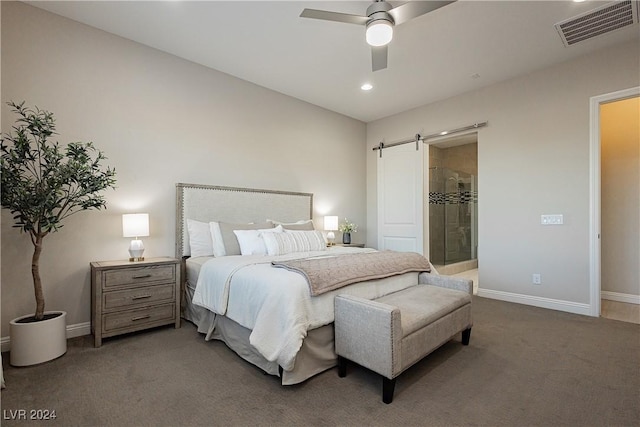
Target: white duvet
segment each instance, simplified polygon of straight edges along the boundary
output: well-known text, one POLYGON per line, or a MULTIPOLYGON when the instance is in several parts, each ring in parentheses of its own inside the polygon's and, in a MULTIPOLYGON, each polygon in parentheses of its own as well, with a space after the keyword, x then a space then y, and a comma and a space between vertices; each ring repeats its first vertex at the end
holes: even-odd
POLYGON ((369 298, 376 298, 416 284, 418 273, 408 273, 400 276, 353 284, 319 296, 311 297, 306 279, 300 274, 271 266, 271 261, 277 261, 322 256, 337 256, 342 253, 366 252, 374 250, 348 247, 333 247, 326 251, 300 253, 277 256, 229 256, 211 259, 203 264, 199 274, 193 299, 194 304, 228 317, 251 331, 250 342, 267 360, 278 363, 284 370, 293 370, 295 358, 308 331, 333 322, 334 318, 334 296, 344 293, 369 298))

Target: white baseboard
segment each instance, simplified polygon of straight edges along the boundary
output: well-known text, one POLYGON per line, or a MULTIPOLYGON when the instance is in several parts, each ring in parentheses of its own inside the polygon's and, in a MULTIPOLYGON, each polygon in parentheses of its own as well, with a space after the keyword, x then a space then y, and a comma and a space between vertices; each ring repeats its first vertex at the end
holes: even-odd
POLYGON ((91 334, 91 322, 85 322, 77 324, 71 325, 67 325, 67 339, 72 338, 83 336, 91 334))
POLYGON ((601 298, 603 299, 620 302, 634 304, 640 304, 640 295, 628 294, 614 292, 608 291, 601 291, 601 298))
MULTIPOLYGON (((72 325, 66 325, 66 335, 67 339, 78 337, 91 334, 91 324, 92 323, 88 322, 81 323, 72 325)), ((0 338, 0 350, 3 352, 10 351, 10 336, 0 338)))
POLYGON ((510 302, 534 306, 549 309, 584 315, 591 316, 591 308, 589 304, 586 304, 540 297, 486 289, 478 289, 478 296, 510 302))
POLYGON ((10 350, 10 337, 8 336, 6 337, 4 337, 0 338, 0 350, 1 352, 5 352, 10 350))

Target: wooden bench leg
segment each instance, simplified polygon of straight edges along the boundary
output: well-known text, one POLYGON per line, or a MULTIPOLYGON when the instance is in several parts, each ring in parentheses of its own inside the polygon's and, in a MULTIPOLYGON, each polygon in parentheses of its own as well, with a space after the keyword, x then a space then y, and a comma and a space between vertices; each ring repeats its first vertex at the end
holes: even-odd
POLYGON ((346 368, 347 362, 345 358, 339 355, 337 360, 338 366, 338 374, 341 378, 346 376, 346 368))
POLYGON ((471 328, 469 328, 462 331, 462 344, 464 345, 468 345, 470 340, 471 328))
POLYGON ((392 402, 393 398, 394 391, 396 379, 389 379, 385 377, 383 377, 383 384, 382 399, 385 404, 389 404, 392 402))

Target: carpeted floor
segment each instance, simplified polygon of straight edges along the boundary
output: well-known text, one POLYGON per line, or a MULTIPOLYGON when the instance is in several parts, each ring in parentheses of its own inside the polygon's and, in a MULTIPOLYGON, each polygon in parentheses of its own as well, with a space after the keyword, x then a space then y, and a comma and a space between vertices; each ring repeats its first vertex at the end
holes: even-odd
POLYGON ((339 378, 335 368, 296 386, 281 386, 276 377, 268 376, 239 358, 220 342, 205 342, 190 323, 184 321, 181 329, 164 328, 107 340, 101 348, 94 350, 90 336, 70 340, 67 354, 54 361, 28 368, 8 367, 7 354, 3 355, 7 388, 1 393, 2 425, 95 426, 297 425, 357 426, 365 425, 449 426, 454 425, 515 426, 635 426, 640 425, 640 325, 582 316, 474 297, 474 324, 469 347, 461 346, 458 336, 398 378, 393 404, 386 405, 381 402, 381 379, 370 371, 350 364, 347 378, 339 378), (55 411, 56 419, 48 421, 13 420, 24 409, 28 418, 31 410, 55 411))

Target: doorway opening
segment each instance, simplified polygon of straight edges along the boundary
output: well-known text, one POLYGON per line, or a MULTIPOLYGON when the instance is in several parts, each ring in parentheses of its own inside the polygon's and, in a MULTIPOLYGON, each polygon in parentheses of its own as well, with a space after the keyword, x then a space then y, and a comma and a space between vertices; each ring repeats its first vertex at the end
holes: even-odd
POLYGON ((635 323, 640 323, 640 270, 638 266, 640 253, 640 97, 633 97, 600 105, 601 227, 601 316, 607 318, 635 323))
POLYGON ((638 208, 640 196, 640 174, 638 167, 639 145, 637 128, 639 87, 593 97, 590 102, 591 144, 590 174, 591 186, 590 208, 591 212, 590 255, 590 303, 592 316, 604 315, 604 306, 606 301, 616 301, 637 306, 635 312, 640 305, 640 271, 637 264, 640 241, 640 214, 638 208), (624 100, 633 100, 634 110, 629 114, 630 120, 637 124, 630 123, 630 131, 620 139, 620 131, 623 127, 621 112, 616 110, 607 114, 606 110, 624 100), (613 113, 613 120, 610 127, 606 122, 606 115, 613 113), (615 131, 611 136, 607 135, 607 126, 615 131), (621 140, 625 148, 620 149, 617 145, 621 140), (621 194, 616 196, 618 190, 622 190, 621 194), (626 258, 634 259, 627 263, 626 258), (620 205, 627 203, 629 207, 620 205))
POLYGON ((429 145, 428 193, 427 204, 429 215, 429 259, 439 273, 450 275, 477 269, 478 265, 477 255, 478 251, 478 191, 477 132, 439 140, 429 145))

